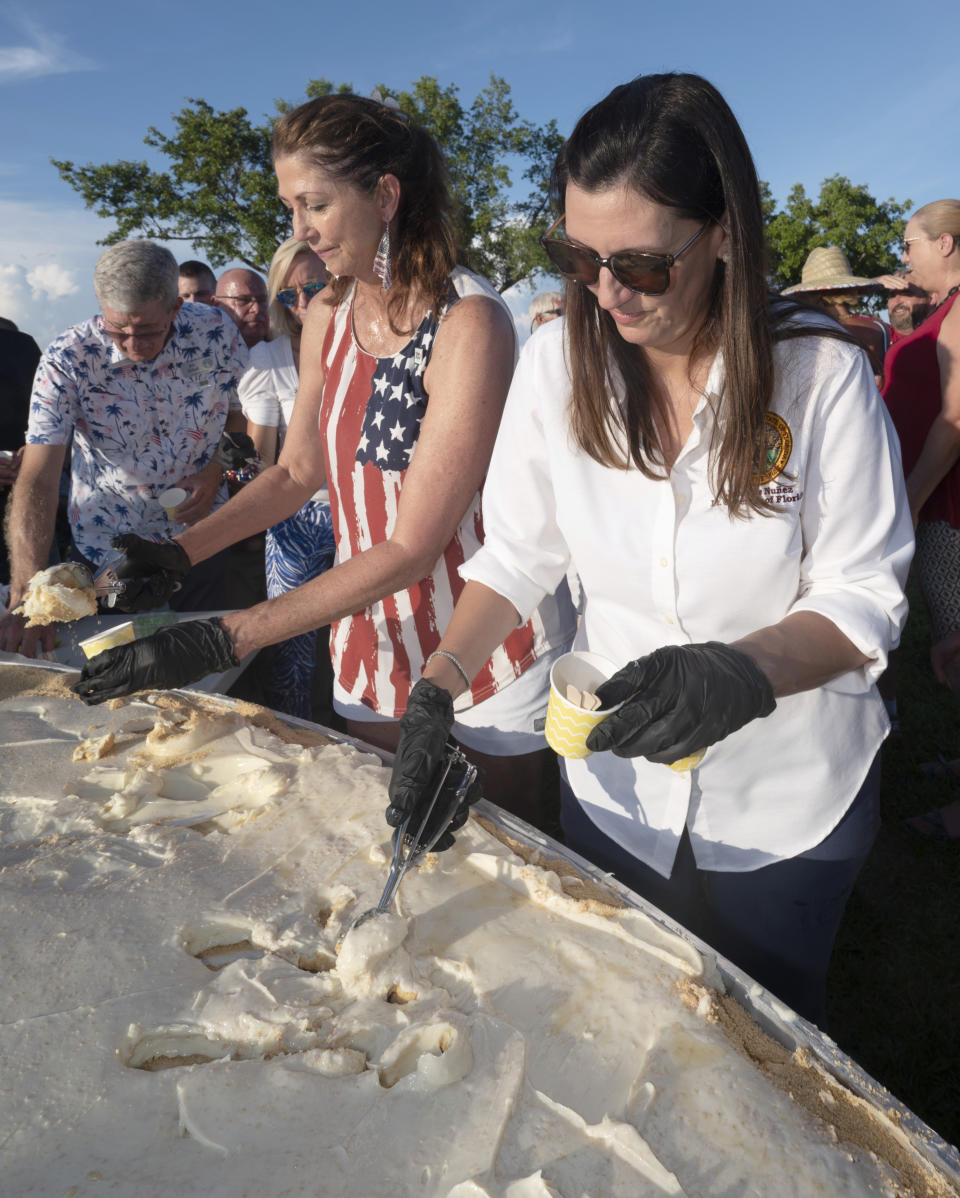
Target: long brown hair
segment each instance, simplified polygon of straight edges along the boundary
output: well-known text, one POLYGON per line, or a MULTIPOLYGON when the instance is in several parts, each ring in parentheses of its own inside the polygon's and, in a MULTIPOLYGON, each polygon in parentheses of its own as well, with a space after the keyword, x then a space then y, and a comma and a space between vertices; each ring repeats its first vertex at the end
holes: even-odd
MULTIPOLYGON (((796 306, 779 304, 772 315, 765 270, 765 241, 759 186, 752 157, 736 118, 718 91, 701 76, 680 73, 644 76, 618 87, 580 119, 558 158, 552 184, 560 210, 568 182, 591 193, 625 185, 686 218, 721 222, 728 234, 728 261, 716 263, 706 314, 691 351, 691 363, 720 349, 724 360, 723 414, 710 454, 716 495, 736 516, 770 509, 759 493, 755 470, 774 383, 773 346, 776 326, 796 306)), ((636 467, 649 478, 664 478, 667 472, 658 423, 665 406, 642 349, 626 342, 588 289, 568 281, 566 312, 569 366, 572 381, 571 426, 577 442, 596 462, 616 468, 636 467), (610 398, 623 394, 623 406, 610 398)))
MULTIPOLYGON (((445 163, 434 139, 401 112, 373 99, 340 93, 315 98, 281 116, 273 127, 273 159, 299 155, 335 177, 371 194, 385 174, 393 174, 400 182, 400 197, 396 220, 397 232, 392 245, 393 282, 388 301, 388 315, 395 332, 412 296, 424 298, 437 312, 446 300, 449 276, 456 263, 452 197, 445 163)), ((341 277, 330 288, 334 301, 341 299, 350 281, 341 277)))

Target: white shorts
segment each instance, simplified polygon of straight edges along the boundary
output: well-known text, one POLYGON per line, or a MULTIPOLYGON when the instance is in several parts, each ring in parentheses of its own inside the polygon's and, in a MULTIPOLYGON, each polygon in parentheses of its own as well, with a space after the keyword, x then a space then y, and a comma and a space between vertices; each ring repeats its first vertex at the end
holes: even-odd
MULTIPOLYGON (((549 676, 553 662, 568 650, 565 645, 549 651, 539 658, 518 678, 486 700, 455 714, 453 735, 462 744, 479 752, 494 756, 515 756, 543 749, 546 744, 543 729, 549 694, 549 676)), ((343 718, 366 723, 397 723, 352 699, 334 678, 333 703, 335 711, 343 718)))

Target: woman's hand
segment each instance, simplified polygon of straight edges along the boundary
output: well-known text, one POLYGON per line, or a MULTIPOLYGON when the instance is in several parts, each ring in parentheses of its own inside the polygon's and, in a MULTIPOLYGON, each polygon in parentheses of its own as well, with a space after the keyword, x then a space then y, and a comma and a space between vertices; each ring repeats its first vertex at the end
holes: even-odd
POLYGON ((97 704, 146 689, 165 689, 187 685, 215 672, 221 672, 239 665, 232 643, 218 617, 206 620, 190 621, 160 629, 149 637, 109 649, 97 655, 85 665, 79 681, 72 689, 86 704, 97 704))
POLYGON ((586 746, 593 751, 610 750, 619 757, 641 756, 666 765, 711 746, 752 720, 770 715, 776 705, 770 682, 750 657, 726 644, 709 642, 702 644, 664 646, 624 667, 596 691, 604 709, 620 703, 624 705, 591 731, 586 746))
MULTIPOLYGON (((454 722, 452 699, 449 692, 422 678, 411 691, 406 710, 400 721, 401 734, 388 790, 390 801, 386 814, 387 824, 397 828, 409 817, 414 828, 419 825, 438 785, 447 750, 448 738, 454 722)), ((455 843, 452 833, 467 821, 470 806, 482 796, 482 781, 478 774, 445 832, 434 846, 434 851, 443 851, 455 843)), ((451 776, 444 784, 444 793, 439 801, 442 807, 448 788, 455 790, 461 777, 451 776)))

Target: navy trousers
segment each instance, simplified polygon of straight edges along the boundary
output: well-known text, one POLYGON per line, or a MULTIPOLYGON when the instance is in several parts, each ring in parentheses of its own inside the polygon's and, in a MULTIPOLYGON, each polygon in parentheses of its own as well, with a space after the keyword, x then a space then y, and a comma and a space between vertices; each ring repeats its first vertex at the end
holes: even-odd
POLYGON ((747 872, 708 871, 697 868, 688 834, 684 832, 669 880, 638 860, 601 832, 585 814, 561 772, 561 821, 567 845, 688 929, 807 1019, 823 1028, 826 1021, 826 978, 832 949, 847 902, 879 828, 879 756, 870 768, 866 780, 839 824, 820 844, 795 857, 747 872))

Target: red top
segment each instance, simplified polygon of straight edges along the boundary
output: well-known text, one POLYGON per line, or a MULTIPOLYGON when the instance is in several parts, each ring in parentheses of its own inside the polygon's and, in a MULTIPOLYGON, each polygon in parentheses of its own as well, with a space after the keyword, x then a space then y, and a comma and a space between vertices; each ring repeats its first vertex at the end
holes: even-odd
MULTIPOLYGON (((884 362, 885 381, 883 395, 901 443, 904 474, 908 477, 918 461, 928 434, 942 404, 941 384, 937 352, 937 342, 942 323, 958 297, 955 293, 941 305, 911 334, 897 340, 887 352, 884 362)), ((955 529, 960 529, 960 462, 954 465, 935 489, 920 511, 919 520, 926 522, 945 520, 955 529)))

